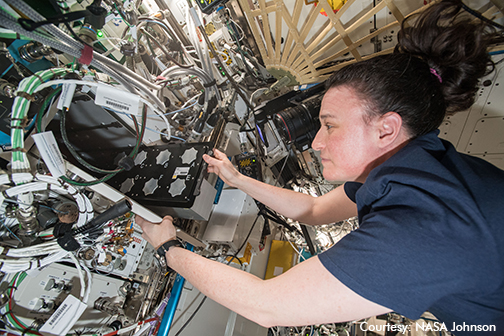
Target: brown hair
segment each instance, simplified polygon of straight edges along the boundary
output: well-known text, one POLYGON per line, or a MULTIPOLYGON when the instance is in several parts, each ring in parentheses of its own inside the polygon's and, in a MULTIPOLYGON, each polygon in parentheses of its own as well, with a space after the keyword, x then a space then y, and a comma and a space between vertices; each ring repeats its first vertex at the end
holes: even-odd
POLYGON ((479 78, 493 70, 493 64, 487 51, 488 45, 496 40, 498 35, 485 23, 475 19, 463 10, 461 0, 445 0, 431 6, 418 15, 408 17, 402 24, 401 30, 398 34, 398 43, 393 54, 384 55, 350 65, 334 73, 326 83, 327 89, 342 85, 351 86, 366 103, 369 116, 382 115, 390 111, 398 112, 413 137, 427 133, 439 127, 447 113, 450 114, 467 109, 474 103, 479 78))

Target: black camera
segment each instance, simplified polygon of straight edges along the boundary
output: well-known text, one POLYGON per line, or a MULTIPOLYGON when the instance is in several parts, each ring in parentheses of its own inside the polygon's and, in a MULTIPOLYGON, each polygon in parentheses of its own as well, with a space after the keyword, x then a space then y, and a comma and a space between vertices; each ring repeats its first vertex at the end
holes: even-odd
POLYGON ((325 88, 324 83, 320 83, 310 88, 300 91, 292 91, 260 105, 254 111, 255 121, 262 141, 268 146, 266 137, 261 136, 264 132, 264 126, 269 119, 273 119, 278 132, 286 143, 293 143, 299 150, 303 151, 309 149, 314 138, 320 127, 320 122, 318 117, 325 88))
POLYGON ((320 127, 319 115, 323 94, 318 94, 307 99, 296 106, 287 108, 273 116, 273 120, 278 130, 284 141, 294 143, 299 150, 303 151, 309 149, 314 138, 320 127))

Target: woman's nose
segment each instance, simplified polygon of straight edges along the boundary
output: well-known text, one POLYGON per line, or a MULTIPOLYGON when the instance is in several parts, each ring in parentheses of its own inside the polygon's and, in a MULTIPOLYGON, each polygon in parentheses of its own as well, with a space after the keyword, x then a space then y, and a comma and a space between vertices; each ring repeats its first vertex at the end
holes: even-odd
POLYGON ((321 151, 324 148, 322 132, 322 129, 319 129, 312 143, 312 148, 317 151, 321 151))

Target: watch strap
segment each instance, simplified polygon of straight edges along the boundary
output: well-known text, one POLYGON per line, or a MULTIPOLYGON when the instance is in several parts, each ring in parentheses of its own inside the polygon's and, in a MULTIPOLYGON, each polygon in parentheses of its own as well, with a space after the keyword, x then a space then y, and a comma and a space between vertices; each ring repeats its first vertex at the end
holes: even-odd
POLYGON ((181 242, 176 239, 172 239, 174 240, 170 240, 162 244, 157 250, 157 254, 160 256, 165 257, 165 253, 173 246, 182 247, 182 246, 181 242))
POLYGON ((172 239, 174 240, 170 240, 164 243, 156 250, 156 254, 158 255, 159 259, 161 259, 165 261, 165 265, 168 266, 168 264, 166 258, 166 251, 167 253, 169 249, 174 246, 179 247, 183 247, 182 243, 178 240, 176 239, 172 239))

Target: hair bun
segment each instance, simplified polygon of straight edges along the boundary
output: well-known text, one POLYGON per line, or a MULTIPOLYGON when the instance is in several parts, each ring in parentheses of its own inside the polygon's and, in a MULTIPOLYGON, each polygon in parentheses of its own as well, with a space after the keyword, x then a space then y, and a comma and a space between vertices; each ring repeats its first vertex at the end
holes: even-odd
POLYGON ((474 102, 478 81, 482 77, 493 70, 494 65, 487 51, 489 44, 495 41, 497 36, 494 29, 490 28, 488 24, 479 20, 475 20, 473 16, 464 10, 462 2, 458 0, 446 0, 433 5, 418 14, 408 17, 402 24, 402 28, 398 34, 398 43, 396 47, 396 52, 407 53, 420 58, 426 62, 431 69, 435 69, 437 76, 442 77, 441 87, 446 105, 446 113, 453 113, 468 109, 474 102))

